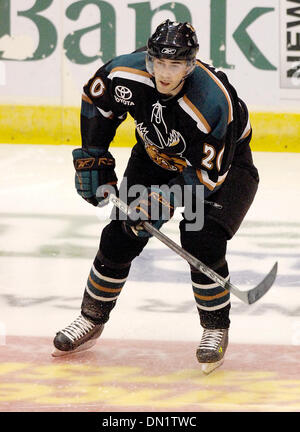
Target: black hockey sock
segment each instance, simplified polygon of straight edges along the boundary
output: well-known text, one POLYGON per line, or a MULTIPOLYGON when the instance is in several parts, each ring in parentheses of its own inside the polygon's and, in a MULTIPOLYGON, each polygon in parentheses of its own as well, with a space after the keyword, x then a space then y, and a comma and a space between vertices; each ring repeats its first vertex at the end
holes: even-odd
POLYGON ((103 324, 108 321, 110 312, 113 308, 124 285, 130 269, 130 265, 122 268, 111 268, 103 264, 98 257, 96 257, 90 272, 84 294, 81 309, 82 307, 82 314, 87 318, 98 324, 99 323, 103 324))
MULTIPOLYGON (((201 326, 208 329, 229 328, 230 322, 229 318, 230 302, 230 293, 222 288, 219 284, 213 282, 203 274, 199 272, 191 271, 194 296, 200 318, 201 326)), ((225 279, 229 277, 227 263, 225 263, 219 268, 215 270, 217 273, 225 279)))

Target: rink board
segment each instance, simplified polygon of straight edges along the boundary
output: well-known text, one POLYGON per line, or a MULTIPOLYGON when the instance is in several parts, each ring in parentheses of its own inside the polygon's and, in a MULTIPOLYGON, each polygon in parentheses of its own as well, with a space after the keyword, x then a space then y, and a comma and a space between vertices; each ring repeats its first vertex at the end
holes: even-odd
MULTIPOLYGON (((73 146, 81 146, 80 127, 80 108, 72 107, 50 106, 32 106, 0 105, 0 143, 39 144, 41 143, 54 145, 69 144, 73 146)), ((255 132, 251 142, 251 146, 254 151, 281 152, 300 152, 299 136, 300 132, 300 114, 297 112, 266 112, 252 111, 250 115, 252 127, 255 132)), ((112 144, 113 147, 130 147, 134 145, 135 141, 135 126, 132 117, 128 115, 127 119, 124 122, 118 129, 112 144)))

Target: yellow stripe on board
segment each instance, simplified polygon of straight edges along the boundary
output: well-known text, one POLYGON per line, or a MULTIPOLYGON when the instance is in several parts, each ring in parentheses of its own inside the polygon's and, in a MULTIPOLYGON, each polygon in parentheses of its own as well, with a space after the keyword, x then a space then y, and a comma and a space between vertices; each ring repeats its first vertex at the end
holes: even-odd
POLYGON ((261 112, 251 112, 250 115, 251 124, 253 129, 253 137, 251 143, 251 148, 255 151, 289 152, 300 152, 300 113, 283 113, 261 112))
POLYGON ((25 143, 42 144, 78 144, 80 140, 79 132, 80 126, 79 109, 75 108, 64 109, 54 106, 10 106, 0 106, 0 142, 23 144, 25 143))
MULTIPOLYGON (((80 109, 73 107, 41 106, 24 106, 0 105, 0 143, 9 143, 22 144, 26 143, 39 144, 68 144, 77 146, 81 146, 80 131, 80 109)), ((251 112, 250 116, 253 129, 253 136, 251 144, 251 148, 255 151, 290 152, 300 152, 300 113, 251 112)), ((128 116, 127 120, 119 127, 112 145, 122 147, 129 147, 133 146, 135 142, 134 131, 134 123, 132 118, 128 116)))

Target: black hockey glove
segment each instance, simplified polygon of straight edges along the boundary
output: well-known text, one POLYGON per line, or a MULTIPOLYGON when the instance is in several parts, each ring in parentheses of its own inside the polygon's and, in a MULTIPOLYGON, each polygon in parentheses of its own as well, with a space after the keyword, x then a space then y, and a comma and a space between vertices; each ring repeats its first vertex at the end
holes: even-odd
POLYGON ((127 220, 123 222, 123 228, 128 235, 144 239, 153 236, 144 229, 142 223, 146 221, 150 222, 156 229, 160 229, 162 225, 166 222, 173 216, 175 207, 174 202, 174 197, 173 193, 168 194, 159 188, 151 186, 153 187, 146 188, 139 198, 139 199, 134 202, 134 208, 131 204, 131 212, 127 220))
POLYGON ((109 152, 94 148, 78 148, 73 150, 73 161, 76 172, 75 179, 75 186, 79 195, 87 201, 95 206, 104 206, 107 202, 107 193, 105 193, 105 187, 101 188, 103 190, 96 190, 103 185, 108 185, 108 192, 113 186, 114 190, 114 193, 117 193, 117 177, 115 173, 115 160, 109 152))

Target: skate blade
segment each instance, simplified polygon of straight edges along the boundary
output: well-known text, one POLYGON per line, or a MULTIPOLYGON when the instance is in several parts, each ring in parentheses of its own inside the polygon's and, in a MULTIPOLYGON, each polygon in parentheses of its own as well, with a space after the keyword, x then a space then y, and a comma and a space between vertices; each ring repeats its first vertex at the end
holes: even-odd
POLYGON ((222 359, 218 361, 213 363, 202 363, 201 366, 202 372, 207 375, 214 371, 215 369, 219 367, 224 363, 224 359, 222 359))
POLYGON ((59 350, 56 348, 54 348, 51 354, 54 357, 59 357, 68 355, 72 355, 72 354, 88 350, 89 349, 95 345, 97 341, 97 339, 92 340, 88 341, 87 342, 81 345, 77 348, 75 350, 69 351, 65 351, 59 350))

